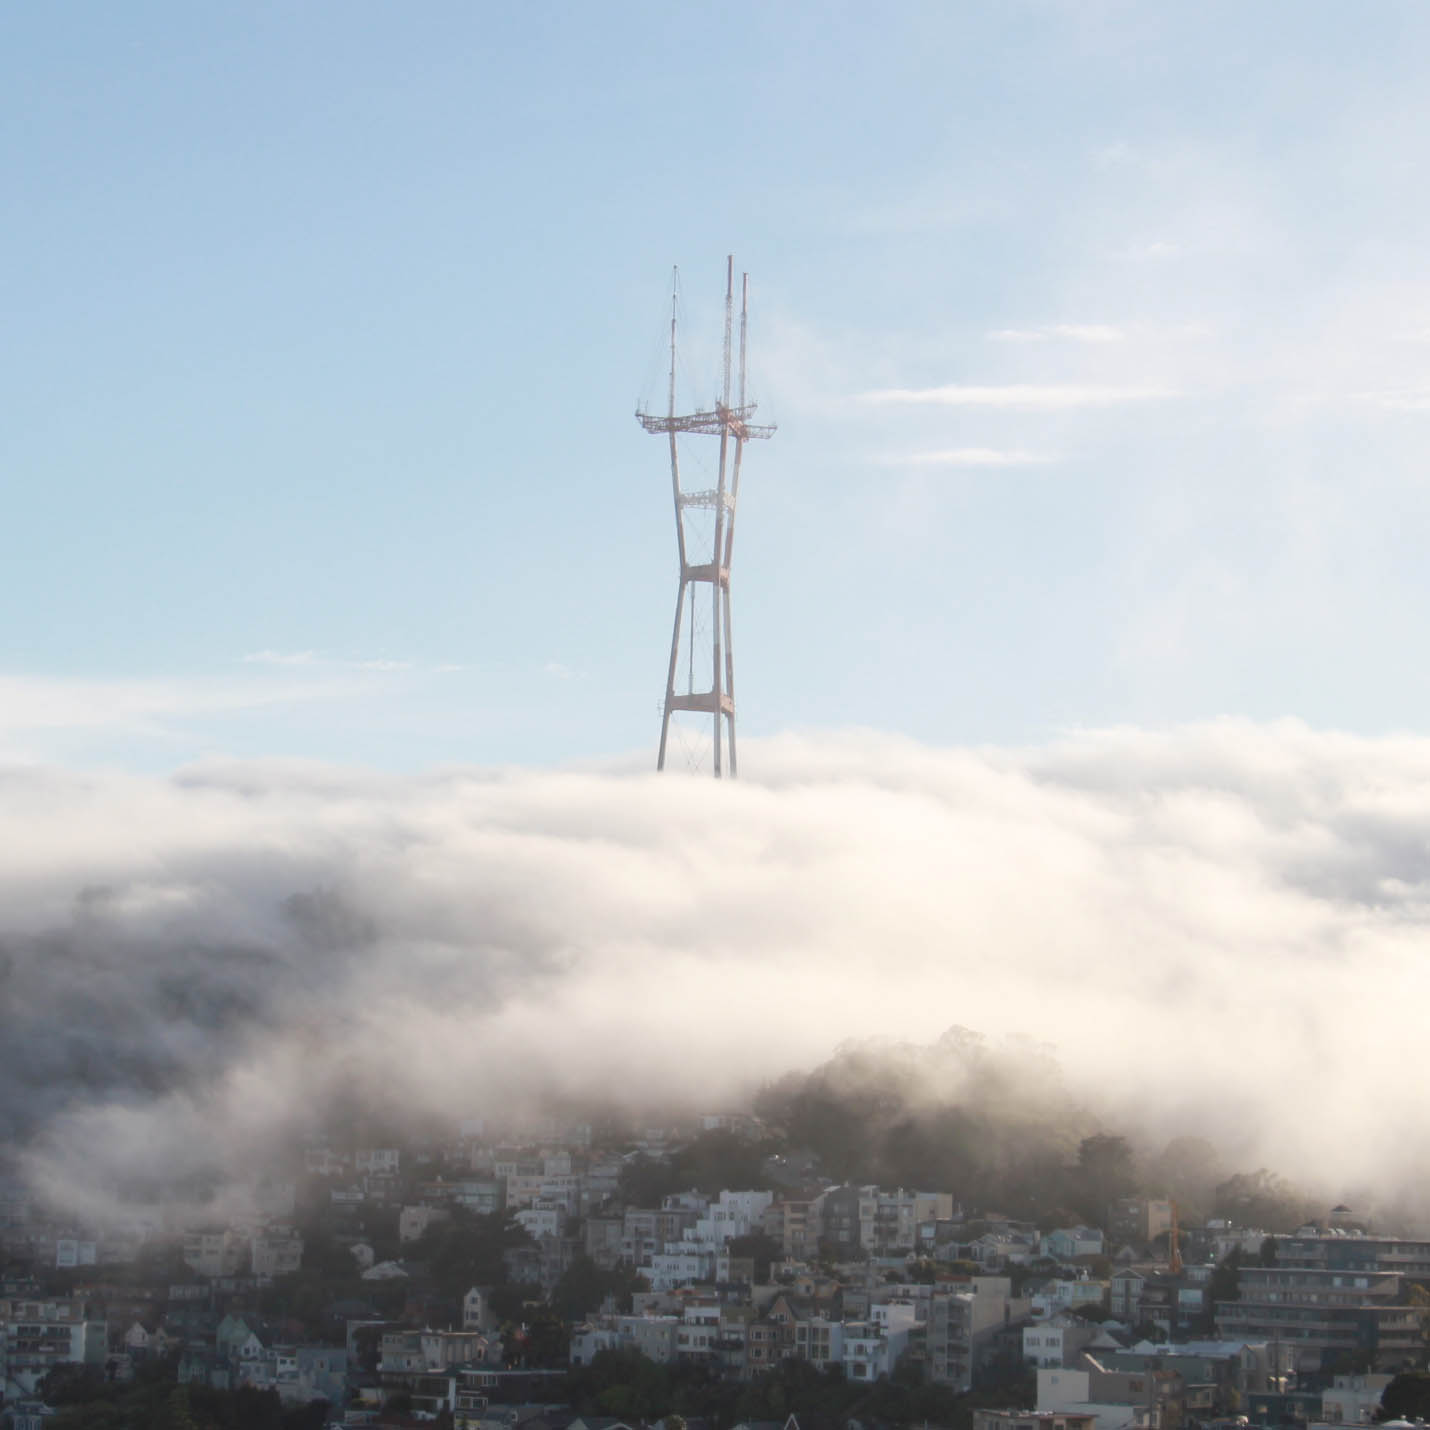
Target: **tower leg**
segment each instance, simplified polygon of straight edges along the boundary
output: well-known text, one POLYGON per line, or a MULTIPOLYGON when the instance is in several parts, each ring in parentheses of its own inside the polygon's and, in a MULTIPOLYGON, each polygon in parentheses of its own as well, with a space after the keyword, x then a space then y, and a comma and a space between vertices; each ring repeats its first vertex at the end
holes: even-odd
POLYGON ((718 582, 712 582, 712 656, 713 742, 713 772, 717 779, 722 776, 722 724, 721 695, 722 691, 720 590, 718 582))
POLYGON ((675 679, 687 580, 682 573, 676 601, 666 689, 663 710, 657 768, 658 772, 664 771, 667 749, 668 735, 675 689, 675 679))
POLYGON ((736 729, 734 704, 733 645, 731 622, 731 601, 729 588, 727 584, 723 589, 723 605, 726 688, 731 704, 728 720, 729 773, 732 779, 737 777, 736 729))

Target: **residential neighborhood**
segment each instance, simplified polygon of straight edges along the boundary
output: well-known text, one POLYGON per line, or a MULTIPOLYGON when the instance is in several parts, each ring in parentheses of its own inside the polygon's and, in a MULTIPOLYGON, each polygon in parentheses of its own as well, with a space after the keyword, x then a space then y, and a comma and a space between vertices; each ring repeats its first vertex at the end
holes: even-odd
MULTIPOLYGON (((3 1185, 0 1371, 9 1426, 83 1425, 89 1409, 143 1395, 263 1406, 273 1425, 443 1425, 468 1430, 598 1430, 677 1415, 718 1429, 794 1416, 802 1426, 925 1423, 992 1430, 1178 1430, 1226 1424, 1339 1425, 1371 1421, 1392 1379, 1425 1363, 1430 1243, 1371 1231, 1344 1206, 1284 1232, 1210 1217, 1187 1225, 1169 1197, 1117 1196, 1097 1216, 1021 1218, 963 1201, 960 1189, 834 1181, 754 1119, 714 1113, 694 1123, 608 1135, 588 1124, 489 1133, 475 1120, 444 1136, 371 1141, 314 1134, 284 1176, 266 1173, 220 1217, 179 1204, 86 1226, 54 1214, 12 1176, 3 1185)), ((1083 1145, 1085 1163, 1109 1148, 1083 1145)))

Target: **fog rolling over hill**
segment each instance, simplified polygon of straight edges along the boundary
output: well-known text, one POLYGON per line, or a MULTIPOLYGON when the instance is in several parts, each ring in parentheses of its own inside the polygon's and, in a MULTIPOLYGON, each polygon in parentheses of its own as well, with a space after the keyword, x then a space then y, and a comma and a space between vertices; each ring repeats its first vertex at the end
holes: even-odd
MULTIPOLYGON (((1430 739, 1360 739, 1286 725, 1228 723, 1161 733, 1114 729, 1034 749, 936 749, 871 733, 749 741, 738 784, 625 772, 457 771, 417 778, 275 763, 198 768, 168 780, 11 768, 0 808, 0 1118, 41 1190, 87 1213, 106 1211, 116 1190, 166 1177, 242 1183, 286 1140, 319 1122, 335 1096, 411 1117, 479 1115, 557 1094, 639 1102, 652 1091, 710 1109, 823 1060, 845 1039, 937 1040, 952 1024, 979 1030, 1003 1072, 1010 1117, 1042 1114, 1077 1134, 1101 1126, 1161 1145, 1176 1136, 1212 1138, 1230 1168, 1269 1165, 1332 1193, 1371 1186, 1390 1192, 1422 1182, 1428 1144, 1408 1037, 1430 988, 1430 739)), ((929 1103, 987 1098, 948 1057, 916 1059, 902 1095, 929 1103)))

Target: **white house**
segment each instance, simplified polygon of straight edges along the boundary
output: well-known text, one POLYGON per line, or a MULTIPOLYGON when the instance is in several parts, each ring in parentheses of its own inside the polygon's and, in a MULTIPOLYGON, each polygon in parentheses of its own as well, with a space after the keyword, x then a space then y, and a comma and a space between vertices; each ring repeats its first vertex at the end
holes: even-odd
POLYGON ((1049 1320, 1033 1323, 1024 1328, 1022 1338, 1023 1358, 1025 1363, 1039 1369, 1064 1367, 1072 1363, 1080 1351, 1094 1340, 1098 1329, 1077 1318, 1061 1314, 1049 1320))
POLYGON ((536 1242, 545 1238, 558 1239, 564 1230, 566 1214, 563 1206, 539 1200, 515 1213, 515 1219, 536 1242))
POLYGON ((496 1319, 490 1309, 487 1289, 479 1287, 472 1287, 465 1293, 462 1303, 462 1329, 469 1330, 490 1331, 496 1327, 496 1319))
POLYGON ((244 1252, 243 1238, 236 1230, 225 1228, 192 1231, 185 1233, 182 1254, 185 1263, 198 1274, 210 1278, 232 1276, 238 1272, 244 1252))
POLYGON ((648 1268, 644 1268, 642 1273, 650 1283, 651 1290, 658 1292, 666 1291, 712 1279, 716 1257, 714 1253, 698 1246, 682 1244, 679 1250, 656 1253, 651 1256, 648 1268))
POLYGON ((1380 1406, 1381 1396, 1392 1378, 1389 1374, 1335 1375, 1333 1386, 1322 1391, 1322 1421, 1330 1424, 1361 1425, 1372 1423, 1380 1406))
POLYGON ((890 1373, 908 1344, 911 1324, 901 1320, 894 1326, 871 1320, 863 1322, 845 1322, 843 1328, 845 1378, 853 1382, 871 1383, 890 1373))
POLYGON ((773 1202, 773 1193, 766 1191, 737 1191, 723 1190, 719 1197, 684 1235, 684 1240, 714 1252, 720 1250, 728 1240, 747 1235, 761 1228, 764 1213, 773 1202))
POLYGON ((91 1240, 80 1240, 72 1238, 58 1238, 55 1244, 56 1249, 55 1264, 57 1268, 73 1268, 81 1266, 94 1266, 97 1261, 97 1244, 91 1240))

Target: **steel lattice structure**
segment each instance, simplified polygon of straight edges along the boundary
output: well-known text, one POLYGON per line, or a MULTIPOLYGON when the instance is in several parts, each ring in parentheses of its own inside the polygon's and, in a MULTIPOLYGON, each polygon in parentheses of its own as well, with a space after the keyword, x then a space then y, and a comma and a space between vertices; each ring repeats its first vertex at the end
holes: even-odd
POLYGON ((662 417, 638 408, 635 416, 647 433, 668 435, 679 566, 679 581, 664 702, 657 769, 665 769, 672 714, 681 711, 710 713, 713 721, 713 774, 722 776, 722 717, 728 742, 729 776, 737 776, 737 765, 730 583, 736 508, 745 442, 773 436, 774 425, 758 426, 749 421, 757 405, 747 400, 748 274, 742 275, 737 390, 732 404, 732 346, 734 311, 733 259, 728 258, 721 395, 712 408, 681 415, 676 412, 677 292, 673 293, 670 328, 670 366, 667 413, 662 417), (694 642, 697 592, 706 585, 710 590, 711 636, 709 688, 697 689, 693 647, 685 691, 676 690, 683 627, 687 642, 694 642), (681 485, 679 439, 683 436, 712 436, 720 439, 715 488, 687 492, 681 485), (714 510, 713 538, 709 551, 692 549, 685 515, 691 509, 714 510))

